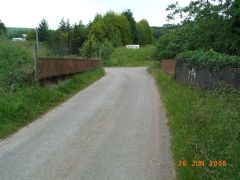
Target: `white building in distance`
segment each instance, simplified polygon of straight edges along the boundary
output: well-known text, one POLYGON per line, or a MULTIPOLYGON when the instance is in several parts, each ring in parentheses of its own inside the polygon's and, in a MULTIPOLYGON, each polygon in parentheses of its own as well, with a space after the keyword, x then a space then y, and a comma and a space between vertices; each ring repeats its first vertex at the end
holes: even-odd
POLYGON ((12 41, 26 41, 26 37, 27 35, 26 34, 22 34, 22 38, 12 38, 12 41))
POLYGON ((140 47, 140 45, 126 45, 126 48, 133 49, 139 49, 140 47))

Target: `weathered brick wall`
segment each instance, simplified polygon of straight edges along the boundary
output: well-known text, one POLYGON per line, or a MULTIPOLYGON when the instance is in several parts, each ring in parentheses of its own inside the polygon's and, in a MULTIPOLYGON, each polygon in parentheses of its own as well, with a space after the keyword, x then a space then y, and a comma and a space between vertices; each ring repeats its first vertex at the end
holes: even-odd
POLYGON ((180 63, 176 64, 176 81, 192 84, 197 87, 201 89, 208 90, 212 90, 216 84, 230 84, 234 86, 235 88, 240 89, 240 69, 236 69, 232 68, 229 66, 223 68, 217 71, 211 70, 207 68, 201 67, 197 67, 184 63, 180 63))
POLYGON ((166 72, 169 73, 174 73, 175 71, 175 63, 173 59, 168 59, 170 60, 164 60, 160 61, 160 68, 166 72))

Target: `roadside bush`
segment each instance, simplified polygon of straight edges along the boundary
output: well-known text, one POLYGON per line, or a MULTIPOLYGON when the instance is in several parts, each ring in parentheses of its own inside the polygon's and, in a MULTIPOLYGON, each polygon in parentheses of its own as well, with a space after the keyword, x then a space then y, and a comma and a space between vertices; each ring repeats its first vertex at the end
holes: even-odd
POLYGON ((94 57, 94 55, 97 56, 99 48, 98 49, 97 43, 93 40, 88 40, 86 41, 85 41, 82 47, 81 49, 80 47, 80 53, 82 57, 90 58, 91 57, 90 52, 90 41, 92 41, 92 53, 94 57))
MULTIPOLYGON (((104 64, 108 59, 109 61, 110 54, 113 52, 114 48, 111 42, 107 40, 106 40, 102 43, 91 40, 92 42, 92 51, 93 57, 98 57, 99 55, 99 51, 101 47, 101 58, 104 64)), ((82 57, 90 58, 91 57, 90 52, 90 40, 87 40, 83 45, 83 46, 84 47, 80 48, 80 52, 82 57)))
POLYGON ((178 53, 184 52, 188 50, 194 50, 199 49, 199 48, 198 44, 194 43, 196 40, 191 38, 195 36, 190 36, 188 35, 192 32, 188 29, 186 28, 180 28, 171 31, 164 35, 160 37, 156 44, 156 49, 153 56, 154 56, 154 59, 159 60, 169 59, 173 59, 178 53))
POLYGON ((26 38, 26 40, 31 41, 37 40, 36 39, 36 30, 34 29, 30 29, 32 30, 28 31, 26 38))
POLYGON ((174 37, 174 35, 172 34, 167 34, 163 36, 162 36, 156 44, 156 49, 154 53, 154 55, 153 55, 156 60, 161 60, 174 58, 174 57, 178 52, 174 50, 170 47, 169 46, 170 42, 174 37))
POLYGON ((206 67, 214 69, 216 69, 216 70, 228 65, 232 66, 234 68, 240 68, 240 57, 238 56, 231 56, 215 52, 216 51, 211 50, 206 52, 198 50, 194 51, 188 51, 178 54, 177 55, 175 58, 176 62, 184 62, 193 65, 206 67))

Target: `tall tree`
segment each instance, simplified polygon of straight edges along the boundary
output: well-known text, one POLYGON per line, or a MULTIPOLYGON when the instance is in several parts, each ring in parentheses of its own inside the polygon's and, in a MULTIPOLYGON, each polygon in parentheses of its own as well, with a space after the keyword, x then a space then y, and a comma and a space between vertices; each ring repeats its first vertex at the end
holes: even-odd
POLYGON ((141 21, 137 23, 137 29, 139 36, 139 44, 141 45, 152 44, 153 37, 152 36, 152 31, 147 21, 147 20, 144 19, 142 20, 141 21))
POLYGON ((71 43, 72 45, 72 52, 73 54, 77 54, 81 53, 79 51, 83 44, 87 39, 88 34, 88 30, 86 26, 83 25, 82 21, 80 21, 77 25, 76 23, 73 27, 72 34, 71 38, 72 37, 71 43))
POLYGON ((43 18, 39 25, 38 30, 39 41, 44 42, 42 41, 47 41, 49 38, 49 27, 47 21, 44 19, 43 18))
POLYGON ((126 17, 130 25, 132 34, 133 34, 133 39, 134 43, 136 43, 137 45, 138 41, 138 33, 136 25, 136 22, 133 16, 133 14, 131 10, 130 9, 126 9, 128 10, 123 11, 123 13, 126 17))
POLYGON ((69 32, 70 32, 72 28, 70 22, 69 18, 68 20, 67 18, 66 27, 66 31, 69 32))
POLYGON ((66 23, 63 17, 59 23, 58 31, 59 30, 60 30, 64 32, 66 31, 67 24, 66 23))
POLYGON ((125 15, 123 14, 117 14, 112 11, 110 11, 106 13, 103 18, 104 21, 110 24, 117 29, 116 32, 119 32, 121 37, 121 40, 122 44, 128 44, 133 42, 133 36, 131 32, 131 28, 129 23, 125 15))
POLYGON ((0 35, 6 34, 7 30, 6 27, 2 21, 0 19, 0 35))
POLYGON ((70 32, 71 28, 71 25, 69 20, 68 18, 66 22, 63 17, 59 23, 58 31, 59 30, 65 32, 70 32))
POLYGON ((107 38, 108 30, 106 25, 103 20, 103 17, 100 15, 98 13, 95 17, 93 22, 91 23, 90 27, 89 36, 88 34, 89 39, 93 39, 98 42, 103 42, 105 38, 106 40, 107 38))

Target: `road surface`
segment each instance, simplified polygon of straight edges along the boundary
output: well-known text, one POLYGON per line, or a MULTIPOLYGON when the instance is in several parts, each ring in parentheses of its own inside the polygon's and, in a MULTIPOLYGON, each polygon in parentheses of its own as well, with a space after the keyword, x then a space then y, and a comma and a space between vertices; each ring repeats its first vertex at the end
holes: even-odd
POLYGON ((172 161, 169 148, 169 141, 170 137, 168 131, 167 122, 157 89, 151 76, 147 73, 146 68, 106 68, 106 75, 101 79, 92 85, 80 92, 58 107, 52 110, 42 117, 38 119, 12 136, 0 142, 0 179, 4 180, 13 179, 40 179, 38 180, 57 179, 118 180, 157 180, 162 179, 167 180, 175 178, 172 161))

